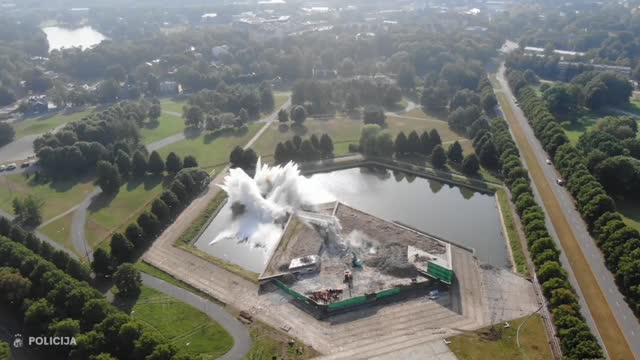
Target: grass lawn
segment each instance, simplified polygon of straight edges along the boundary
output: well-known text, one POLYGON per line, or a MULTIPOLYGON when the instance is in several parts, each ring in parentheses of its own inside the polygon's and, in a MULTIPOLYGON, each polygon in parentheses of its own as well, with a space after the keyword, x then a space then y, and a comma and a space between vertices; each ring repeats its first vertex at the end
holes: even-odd
POLYGON ((174 115, 165 113, 161 115, 157 123, 151 124, 145 124, 140 131, 143 143, 148 144, 165 138, 175 134, 181 133, 184 129, 184 120, 181 118, 174 115))
POLYGON ((620 108, 623 110, 640 116, 640 100, 631 100, 629 104, 620 108))
POLYGON ((568 122, 563 122, 562 125, 564 129, 572 144, 576 144, 580 136, 594 127, 597 121, 601 117, 598 115, 593 113, 589 113, 589 114, 582 116, 576 121, 572 123, 568 122))
POLYGON ((250 350, 243 360, 267 360, 278 359, 301 360, 311 359, 316 357, 320 354, 311 348, 306 346, 302 343, 296 341, 291 347, 288 343, 290 336, 263 324, 255 321, 250 326, 250 333, 252 340, 252 345, 250 350))
POLYGON ((640 206, 632 201, 626 201, 623 199, 615 199, 616 207, 623 217, 623 221, 628 225, 640 231, 640 206))
POLYGON ((520 274, 527 276, 529 275, 521 240, 514 220, 514 216, 509 203, 509 199, 505 189, 501 189, 496 192, 497 201, 500 206, 501 214, 505 224, 506 232, 505 236, 507 237, 513 256, 513 260, 515 264, 515 270, 520 274))
POLYGON ((137 180, 129 181, 121 186, 119 192, 112 198, 99 196, 89 208, 89 213, 86 226, 86 234, 90 245, 93 249, 103 240, 111 236, 114 232, 122 230, 136 219, 163 190, 163 178, 149 175, 143 181, 137 180))
POLYGON ((75 251, 71 239, 71 232, 70 232, 72 221, 73 213, 69 213, 63 217, 49 224, 39 228, 39 231, 53 240, 58 243, 62 245, 66 248, 75 251))
POLYGON ((286 102, 290 95, 290 93, 288 93, 274 92, 274 98, 275 102, 274 109, 278 109, 286 102))
POLYGON ((16 132, 15 138, 17 139, 28 135, 44 133, 68 122, 79 120, 93 112, 93 109, 74 112, 66 111, 62 113, 52 114, 27 119, 13 124, 13 126, 16 132))
POLYGON ((0 208, 12 214, 13 214, 12 200, 15 196, 22 197, 29 195, 33 195, 45 201, 42 211, 43 222, 68 210, 81 202, 95 187, 93 183, 94 178, 89 176, 80 179, 51 182, 38 182, 34 180, 33 176, 28 179, 22 174, 13 174, 0 177, 0 208))
POLYGON ((338 116, 337 118, 326 120, 307 118, 302 126, 287 124, 281 124, 277 122, 272 123, 271 125, 254 144, 252 148, 260 155, 265 156, 273 155, 276 146, 278 142, 284 142, 298 135, 305 138, 315 134, 319 137, 326 132, 332 139, 334 143, 336 155, 343 155, 342 150, 345 154, 349 143, 357 143, 360 136, 361 129, 363 124, 361 120, 342 117, 338 116), (339 143, 345 143, 346 145, 340 148, 335 145, 339 143))
POLYGON ((160 102, 162 110, 166 111, 170 111, 182 114, 182 111, 183 107, 186 103, 186 101, 181 101, 169 98, 165 98, 167 99, 161 99, 160 102))
POLYGON ((221 356, 232 348, 234 341, 221 325, 211 319, 204 313, 169 296, 147 287, 143 286, 139 297, 131 309, 132 317, 144 324, 148 331, 152 331, 163 338, 163 343, 172 343, 182 350, 204 359, 214 359, 221 356))
POLYGON ((510 321, 510 328, 504 329, 501 324, 496 327, 496 334, 492 333, 489 328, 484 328, 472 333, 468 333, 447 339, 451 341, 449 347, 459 360, 509 359, 514 360, 520 359, 527 360, 538 360, 553 359, 541 317, 537 315, 532 315, 521 328, 519 336, 521 348, 517 348, 516 336, 517 328, 523 323, 526 318, 510 321))
POLYGON ((133 266, 140 271, 160 279, 166 282, 186 290, 204 298, 208 299, 215 302, 218 302, 218 300, 203 292, 195 288, 190 285, 179 280, 167 273, 159 269, 152 265, 147 263, 142 260, 138 260, 133 266))
POLYGON ((227 135, 221 135, 217 137, 208 132, 204 132, 200 135, 194 138, 189 138, 176 142, 161 149, 160 154, 164 159, 171 151, 182 157, 189 155, 195 156, 200 167, 210 170, 214 168, 218 170, 225 166, 228 161, 231 150, 237 145, 242 146, 246 144, 257 132, 265 123, 253 123, 248 125, 248 130, 227 135))

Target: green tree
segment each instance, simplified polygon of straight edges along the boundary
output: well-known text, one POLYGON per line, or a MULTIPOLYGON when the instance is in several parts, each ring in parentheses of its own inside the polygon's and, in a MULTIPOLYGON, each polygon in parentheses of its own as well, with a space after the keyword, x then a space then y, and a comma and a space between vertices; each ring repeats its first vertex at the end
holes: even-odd
POLYGON ((407 139, 407 147, 410 153, 419 154, 422 152, 422 144, 419 136, 415 130, 409 134, 409 135, 407 139))
POLYGON ((333 156, 334 146, 331 137, 327 134, 326 133, 321 136, 320 140, 319 149, 321 153, 322 158, 327 159, 327 158, 331 158, 333 156))
POLYGON ((160 105, 155 103, 150 106, 148 113, 148 117, 153 121, 158 121, 158 120, 162 114, 162 109, 160 105))
POLYGON ((157 217, 152 213, 145 211, 138 218, 137 222, 143 231, 144 237, 148 240, 155 238, 159 233, 161 229, 161 225, 157 217))
POLYGON ((241 146, 236 146, 231 152, 230 154, 229 161, 231 163, 232 167, 242 167, 243 163, 243 159, 244 151, 241 146))
POLYGON ((165 165, 162 159, 157 151, 153 151, 150 155, 148 163, 147 168, 149 172, 155 175, 160 175, 164 172, 165 168, 165 165))
POLYGON ((144 241, 144 236, 142 228, 136 223, 130 223, 125 230, 125 237, 136 247, 141 248, 144 241))
POLYGON ((437 130, 434 128, 435 129, 431 129, 429 133, 430 143, 432 147, 432 148, 438 145, 442 145, 441 137, 440 136, 437 130))
POLYGON ((102 248, 97 248, 93 255, 93 260, 91 264, 91 268, 96 274, 103 275, 110 275, 113 271, 113 260, 109 254, 106 250, 102 248))
POLYGON ((44 200, 34 195, 29 195, 24 198, 25 199, 13 198, 13 206, 17 221, 22 224, 29 227, 35 227, 41 224, 42 218, 41 212, 44 205, 44 200))
POLYGON ((370 106, 370 107, 365 108, 363 116, 364 124, 374 124, 384 126, 386 120, 386 116, 383 109, 379 107, 370 106))
POLYGON ((34 334, 44 334, 55 317, 55 309, 45 298, 41 298, 32 302, 25 312, 24 317, 24 325, 27 332, 34 334))
POLYGON ((286 109, 280 109, 278 112, 278 118, 279 122, 283 123, 287 123, 289 120, 289 115, 286 109))
POLYGON ((463 150, 459 142, 455 141, 453 144, 448 147, 447 152, 447 156, 450 161, 454 163, 461 163, 463 160, 463 150))
POLYGON ((168 206, 167 206, 165 202, 158 198, 152 202, 151 212, 157 217, 157 218, 161 223, 166 224, 167 224, 170 218, 170 210, 168 206))
POLYGON ((127 153, 122 150, 118 150, 115 160, 115 163, 118 169, 119 173, 123 176, 127 176, 131 170, 132 166, 132 164, 131 159, 127 153))
POLYGON ((307 116, 307 113, 304 107, 299 105, 296 105, 291 108, 290 114, 291 118, 294 122, 298 124, 302 124, 305 120, 307 116))
POLYGON ((22 302, 29 294, 31 287, 31 281, 28 279, 21 276, 19 272, 12 268, 0 267, 0 301, 6 303, 14 304, 19 306, 22 302))
POLYGON ((182 170, 183 165, 181 160, 180 157, 173 152, 170 152, 167 156, 165 164, 166 164, 166 168, 167 172, 171 174, 175 174, 182 170))
POLYGON ((99 161, 97 165, 97 173, 98 177, 96 182, 100 187, 105 194, 114 194, 118 192, 121 185, 121 179, 120 174, 117 167, 109 162, 105 161, 99 161))
POLYGON ((128 261, 132 258, 132 253, 134 248, 134 244, 123 235, 120 233, 115 233, 112 237, 110 242, 111 254, 114 260, 118 263, 122 263, 128 261))
POLYGON ((405 134, 401 131, 396 137, 395 142, 395 150, 397 155, 402 155, 400 156, 406 155, 410 153, 410 149, 409 147, 408 140, 405 134))
POLYGON ((185 125, 188 127, 192 127, 197 128, 201 127, 204 121, 204 113, 202 109, 198 106, 193 105, 191 106, 185 106, 183 115, 185 119, 185 125))
POLYGON ((147 160, 145 154, 141 151, 134 152, 131 164, 131 170, 133 175, 138 178, 142 177, 146 174, 147 168, 147 160))
POLYGON ((128 296, 139 293, 142 282, 140 273, 131 263, 125 263, 120 265, 114 275, 114 281, 115 285, 118 290, 119 294, 124 294, 122 295, 128 296))
POLYGON ((440 169, 445 167, 447 158, 444 150, 442 146, 438 145, 434 147, 431 157, 431 162, 434 167, 440 169))
POLYGON ((196 168, 198 167, 198 163, 196 159, 193 155, 188 155, 184 157, 184 162, 183 167, 186 168, 196 168))
POLYGON ((480 168, 479 164, 479 160, 475 154, 469 154, 464 157, 464 158, 462 162, 462 172, 467 175, 473 175, 477 174, 480 168))

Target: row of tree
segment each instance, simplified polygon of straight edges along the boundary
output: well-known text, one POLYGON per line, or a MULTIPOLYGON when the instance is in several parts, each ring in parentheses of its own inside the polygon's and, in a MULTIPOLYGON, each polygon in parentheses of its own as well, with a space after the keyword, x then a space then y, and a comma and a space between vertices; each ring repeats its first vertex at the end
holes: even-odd
POLYGON ((279 142, 275 148, 274 157, 276 163, 281 164, 291 161, 299 162, 320 160, 321 159, 328 159, 333 157, 334 146, 331 137, 327 134, 323 134, 318 138, 317 134, 313 134, 307 139, 303 139, 298 135, 296 135, 291 139, 284 142, 279 142))
MULTIPOLYGON (((619 288, 635 314, 640 316, 640 270, 640 234, 634 229, 624 224, 615 209, 615 204, 612 198, 608 196, 603 184, 589 172, 584 155, 566 140, 553 130, 558 124, 546 108, 544 103, 530 87, 524 87, 517 93, 523 109, 534 129, 536 135, 545 149, 554 159, 555 165, 567 182, 567 188, 573 196, 577 207, 605 257, 606 264, 615 276, 619 288), (606 226, 611 223, 615 223, 610 227, 606 226)), ((596 174, 607 173, 605 180, 614 181, 611 177, 620 177, 625 178, 627 175, 601 168, 610 163, 608 159, 596 166, 596 174)), ((583 139, 583 146, 587 146, 587 141, 583 139)))
POLYGON ((116 233, 112 236, 110 244, 110 252, 100 248, 95 251, 91 266, 95 273, 101 275, 107 275, 112 274, 116 265, 131 261, 156 239, 167 226, 174 220, 209 183, 209 177, 207 173, 201 170, 189 169, 179 172, 166 190, 151 203, 151 209, 140 214, 136 222, 129 224, 123 233, 116 233))
POLYGON ((119 149, 113 162, 106 160, 99 160, 97 164, 97 178, 96 182, 105 194, 113 194, 117 193, 125 178, 129 177, 142 178, 148 173, 157 176, 161 176, 165 171, 171 175, 175 175, 183 169, 190 168, 196 168, 198 164, 194 156, 188 155, 184 157, 184 161, 175 153, 171 152, 167 155, 166 160, 163 160, 157 151, 152 151, 147 160, 146 151, 138 150, 131 157, 125 150, 119 149))
POLYGON ((101 358, 154 359, 189 359, 189 355, 179 354, 175 345, 167 344, 156 334, 147 330, 143 324, 134 320, 110 304, 100 293, 85 282, 76 280, 52 264, 19 243, 0 236, 0 282, 10 291, 3 291, 0 298, 3 305, 12 309, 23 321, 23 336, 46 336, 75 337, 76 346, 46 347, 40 348, 51 358, 78 359, 88 359, 101 354, 101 358))
POLYGON ((465 156, 461 145, 458 141, 454 141, 445 151, 440 136, 436 128, 429 131, 423 131, 420 136, 414 129, 408 136, 403 132, 398 133, 394 141, 389 133, 377 125, 366 125, 362 130, 359 144, 357 149, 350 150, 356 150, 365 155, 380 157, 392 157, 394 156, 398 159, 417 156, 428 157, 435 168, 441 169, 446 167, 447 161, 462 166, 462 170, 465 174, 472 175, 476 174, 479 170, 479 161, 475 154, 469 154, 465 156))
POLYGON ((26 231, 6 218, 0 216, 0 236, 4 236, 23 245, 44 259, 51 262, 57 267, 76 279, 82 281, 90 281, 91 275, 90 269, 86 266, 72 257, 66 252, 61 250, 57 250, 47 243, 40 240, 35 234, 26 231))
POLYGON ((499 164, 507 186, 511 191, 511 196, 523 226, 530 255, 534 265, 537 279, 541 286, 556 329, 556 333, 559 337, 564 359, 594 359, 603 357, 601 347, 581 314, 578 297, 569 282, 566 273, 559 261, 560 251, 551 237, 545 224, 545 215, 542 209, 536 202, 530 185, 531 181, 528 174, 521 161, 519 152, 512 138, 507 123, 500 119, 492 120, 488 134, 497 147, 499 158, 499 164))

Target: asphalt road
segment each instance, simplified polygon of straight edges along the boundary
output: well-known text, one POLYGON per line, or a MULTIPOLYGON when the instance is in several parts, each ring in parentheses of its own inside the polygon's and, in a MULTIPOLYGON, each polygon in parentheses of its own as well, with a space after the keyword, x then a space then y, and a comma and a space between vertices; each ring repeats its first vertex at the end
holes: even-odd
POLYGON ((235 360, 242 359, 249 351, 251 347, 251 340, 249 332, 247 328, 221 306, 191 292, 144 273, 141 274, 144 285, 148 286, 190 305, 206 314, 213 320, 219 323, 234 338, 234 344, 231 350, 217 360, 235 360))
MULTIPOLYGON (((552 190, 561 205, 561 209, 578 241, 587 261, 597 278, 598 284, 602 290, 636 358, 640 360, 640 325, 637 319, 625 301, 623 296, 618 290, 611 272, 606 268, 603 257, 595 242, 588 232, 587 227, 580 214, 575 207, 573 198, 565 188, 560 186, 554 186, 552 190)), ((497 76, 502 92, 506 95, 516 117, 526 133, 530 144, 534 151, 536 159, 543 169, 546 179, 553 185, 560 176, 554 167, 545 163, 549 157, 540 144, 522 111, 514 101, 514 97, 508 85, 504 75, 504 64, 502 64, 497 76)), ((593 320, 589 319, 592 324, 593 320)))

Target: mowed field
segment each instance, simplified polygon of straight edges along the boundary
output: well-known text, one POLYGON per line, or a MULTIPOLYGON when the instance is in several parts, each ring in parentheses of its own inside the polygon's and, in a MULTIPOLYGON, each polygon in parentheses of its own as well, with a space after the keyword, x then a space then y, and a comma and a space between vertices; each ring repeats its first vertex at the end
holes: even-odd
MULTIPOLYGON (((358 144, 361 131, 364 125, 362 119, 353 119, 342 115, 338 115, 329 119, 318 119, 310 117, 301 125, 291 123, 283 124, 275 122, 268 129, 258 140, 253 147, 256 152, 267 160, 271 159, 278 142, 284 142, 292 138, 296 135, 306 138, 314 134, 320 136, 325 133, 332 137, 334 145, 334 155, 339 156, 348 154, 348 144, 358 144)), ((421 109, 415 109, 411 112, 397 116, 393 115, 387 116, 385 129, 394 137, 402 131, 407 135, 414 130, 420 134, 424 131, 434 129, 438 131, 445 146, 454 141, 459 140, 465 153, 473 152, 471 142, 450 130, 446 122, 424 114, 421 109)))
POLYGON ((16 131, 15 138, 17 139, 27 135, 40 134, 50 131, 69 122, 79 120, 89 115, 93 112, 93 108, 91 108, 78 111, 67 111, 53 114, 49 114, 20 121, 13 124, 14 130, 16 131))
POLYGON ((81 202, 86 196, 92 192, 95 187, 93 183, 94 178, 90 176, 69 180, 42 182, 35 181, 33 177, 27 178, 22 174, 13 174, 0 177, 0 208, 14 215, 12 204, 14 197, 23 198, 28 195, 32 195, 44 201, 42 212, 43 222, 70 209, 81 202))
POLYGON ((243 146, 257 133, 264 123, 253 123, 248 125, 246 130, 242 131, 235 131, 229 134, 217 135, 207 132, 202 132, 199 136, 182 140, 169 145, 163 148, 159 152, 164 160, 170 152, 174 152, 178 155, 182 157, 189 155, 195 156, 200 167, 209 170, 220 170, 228 163, 231 150, 236 146, 243 146))
POLYGON ((165 344, 173 344, 178 348, 191 354, 200 359, 215 359, 221 356, 232 348, 234 341, 221 325, 211 319, 204 313, 182 302, 148 287, 143 286, 139 297, 131 309, 131 316, 142 323, 148 331, 156 333, 162 339, 165 344))
MULTIPOLYGON (((75 252, 76 250, 73 245, 71 239, 71 228, 73 213, 70 213, 50 223, 40 227, 39 231, 51 239, 68 249, 75 252)), ((85 255, 83 254, 77 254, 80 255, 85 255)))
POLYGON ((163 113, 158 120, 158 122, 150 124, 146 123, 140 130, 142 142, 146 145, 179 133, 183 132, 185 126, 184 121, 182 118, 172 114, 163 113))
POLYGON ((533 315, 527 320, 523 318, 508 322, 511 326, 505 329, 501 324, 497 325, 493 331, 490 327, 481 329, 472 333, 468 333, 450 338, 451 343, 449 347, 459 360, 509 359, 514 360, 549 360, 553 359, 542 320, 539 315, 533 315), (516 336, 518 327, 523 324, 519 332, 520 349, 517 345, 516 336))
POLYGON ((122 231, 131 223, 136 221, 138 216, 149 207, 151 202, 163 191, 164 185, 171 179, 158 176, 148 175, 142 180, 133 179, 123 184, 115 197, 109 197, 102 195, 98 196, 90 206, 86 226, 86 236, 89 243, 92 248, 96 248, 98 244, 107 239, 115 232, 122 231))
POLYGON ((160 99, 160 103, 163 111, 169 111, 182 114, 182 111, 183 107, 186 103, 186 101, 183 101, 170 98, 160 99))

